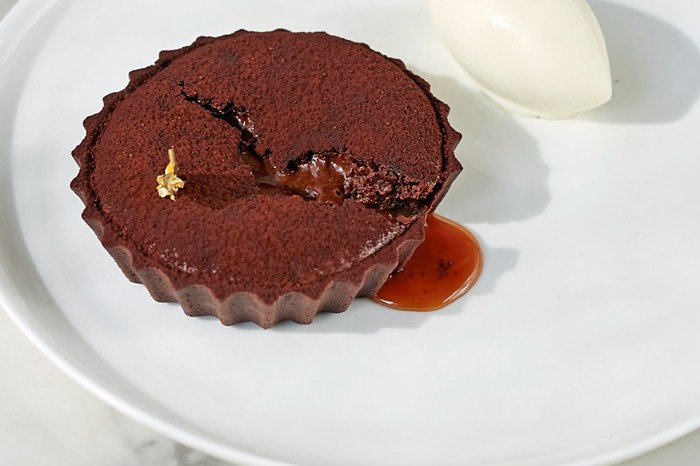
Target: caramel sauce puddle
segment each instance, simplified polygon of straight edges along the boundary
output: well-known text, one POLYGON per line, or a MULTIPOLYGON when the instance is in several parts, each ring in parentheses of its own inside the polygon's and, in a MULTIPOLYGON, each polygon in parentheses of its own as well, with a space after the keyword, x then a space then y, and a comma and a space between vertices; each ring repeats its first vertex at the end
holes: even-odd
POLYGON ((431 212, 427 217, 425 238, 402 269, 393 273, 381 288, 371 299, 382 305, 400 310, 423 311, 432 311, 442 308, 465 294, 476 282, 482 269, 483 255, 477 240, 469 230, 463 226, 431 212))

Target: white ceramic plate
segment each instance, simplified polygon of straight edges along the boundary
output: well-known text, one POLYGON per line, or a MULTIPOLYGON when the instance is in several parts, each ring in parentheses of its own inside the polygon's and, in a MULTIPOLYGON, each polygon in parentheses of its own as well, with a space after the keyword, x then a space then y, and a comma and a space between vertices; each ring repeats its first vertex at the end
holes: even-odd
POLYGON ((700 181, 700 109, 696 103, 700 86, 700 8, 683 0, 593 2, 609 42, 616 96, 611 104, 573 120, 553 121, 513 118, 467 88, 462 74, 439 40, 421 1, 151 1, 25 0, 0 24, 0 303, 31 340, 57 364, 93 392, 126 413, 173 438, 217 456, 245 464, 331 464, 606 465, 652 448, 700 426, 700 181), (342 315, 321 315, 310 327, 286 323, 266 331, 249 324, 225 328, 213 319, 189 319, 174 305, 153 303, 143 288, 127 281, 79 216, 83 206, 67 185, 78 170, 69 153, 83 137, 82 118, 100 109, 102 96, 125 86, 127 71, 152 63, 158 51, 188 44, 198 35, 218 35, 242 28, 265 30, 281 27, 299 30, 324 30, 367 43, 384 53, 399 57, 433 84, 435 93, 453 106, 452 123, 466 135, 457 153, 466 167, 439 212, 472 227, 484 243, 485 267, 481 280, 466 298, 437 313, 400 313, 360 300, 342 315))

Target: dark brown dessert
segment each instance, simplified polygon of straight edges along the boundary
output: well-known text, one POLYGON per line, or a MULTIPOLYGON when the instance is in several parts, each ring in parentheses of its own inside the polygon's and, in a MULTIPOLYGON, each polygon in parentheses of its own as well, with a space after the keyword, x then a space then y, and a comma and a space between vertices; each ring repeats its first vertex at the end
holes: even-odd
POLYGON ((72 153, 81 169, 71 185, 86 205, 83 216, 130 280, 143 283, 157 301, 178 301, 189 315, 216 315, 225 325, 250 320, 265 328, 285 319, 308 324, 319 311, 343 312, 355 297, 373 295, 395 268, 402 266, 423 239, 426 215, 433 210, 461 168, 453 153, 460 136, 447 122, 448 107, 430 94, 428 84, 407 70, 403 63, 372 51, 369 47, 322 33, 295 33, 279 30, 261 33, 243 31, 217 38, 205 37, 180 50, 164 52, 153 66, 132 72, 127 88, 104 98, 104 109, 85 120, 86 137, 72 153), (173 200, 159 197, 155 178, 163 173, 170 149, 177 156, 177 175, 185 182, 173 200))

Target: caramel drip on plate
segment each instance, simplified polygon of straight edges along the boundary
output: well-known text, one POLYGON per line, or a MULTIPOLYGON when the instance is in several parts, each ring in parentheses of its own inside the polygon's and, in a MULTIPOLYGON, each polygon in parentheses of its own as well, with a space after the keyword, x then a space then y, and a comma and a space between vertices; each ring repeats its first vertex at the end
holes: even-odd
POLYGON ((464 227, 436 214, 429 214, 427 218, 425 239, 402 269, 393 273, 384 285, 372 298, 377 303, 400 310, 431 311, 444 307, 465 294, 476 282, 481 272, 483 261, 481 249, 474 235, 464 227))

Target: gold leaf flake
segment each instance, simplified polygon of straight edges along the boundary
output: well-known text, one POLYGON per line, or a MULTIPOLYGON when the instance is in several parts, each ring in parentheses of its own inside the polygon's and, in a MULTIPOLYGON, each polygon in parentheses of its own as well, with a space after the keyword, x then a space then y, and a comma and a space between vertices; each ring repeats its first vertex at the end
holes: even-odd
POLYGON ((169 162, 165 169, 164 174, 157 177, 157 191, 160 197, 163 198, 169 196, 171 200, 175 201, 175 193, 185 185, 185 181, 177 177, 178 166, 175 157, 175 153, 173 148, 168 149, 169 162))

